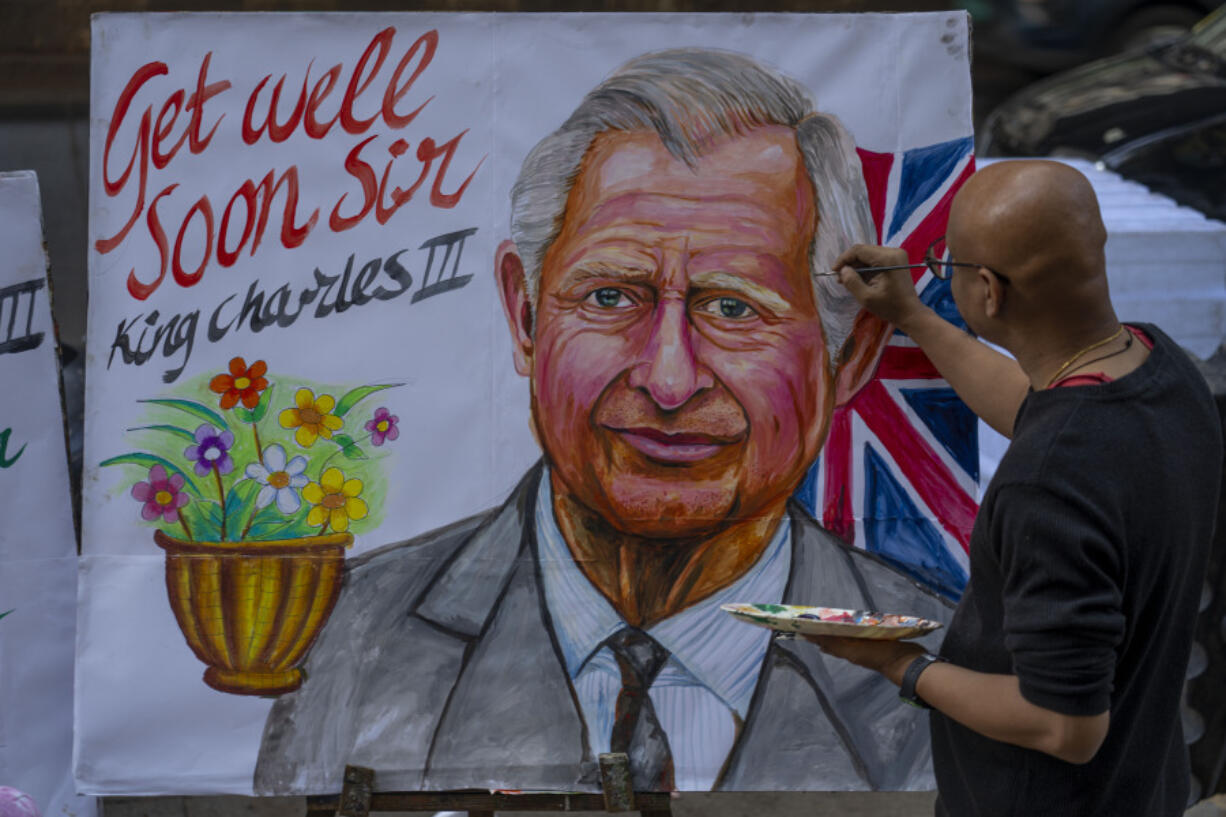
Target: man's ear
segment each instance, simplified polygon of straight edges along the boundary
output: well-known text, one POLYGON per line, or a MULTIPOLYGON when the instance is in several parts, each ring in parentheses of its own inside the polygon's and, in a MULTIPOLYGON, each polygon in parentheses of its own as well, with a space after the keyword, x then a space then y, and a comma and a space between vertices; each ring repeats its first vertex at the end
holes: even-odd
POLYGON ((533 307, 522 262, 513 241, 505 239, 499 246, 496 254, 495 275, 501 301, 511 334, 513 355, 517 372, 523 376, 530 376, 532 371, 533 341, 533 307))
POLYGON ((852 331, 835 357, 837 368, 835 376, 835 406, 845 406, 875 374, 878 362, 894 327, 863 308, 857 315, 852 331))
POLYGON ((994 318, 998 317, 1003 307, 1005 295, 1004 283, 1000 278, 985 267, 979 267, 977 270, 982 286, 984 301, 984 312, 987 317, 994 318))

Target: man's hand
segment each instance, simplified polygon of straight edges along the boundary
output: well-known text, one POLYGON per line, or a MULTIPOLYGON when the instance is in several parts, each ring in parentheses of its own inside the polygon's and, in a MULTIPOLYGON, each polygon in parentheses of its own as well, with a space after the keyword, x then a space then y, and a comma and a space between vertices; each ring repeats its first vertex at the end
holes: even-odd
POLYGON ((906 251, 896 248, 865 245, 855 245, 841 255, 834 263, 832 270, 839 273, 839 280, 865 308, 882 319, 904 329, 913 316, 927 310, 916 293, 909 270, 904 269, 878 273, 870 273, 866 280, 855 269, 863 267, 898 266, 910 264, 906 251))
MULTIPOLYGON (((1018 677, 1011 675, 981 673, 948 663, 933 663, 919 677, 915 692, 928 704, 952 719, 989 738, 1040 751, 1070 763, 1085 763, 1094 757, 1106 736, 1110 719, 1109 711, 1093 716, 1069 716, 1032 704, 1022 696, 1018 677)), ((802 637, 818 645, 823 652, 880 673, 899 686, 906 669, 925 650, 915 643, 807 635, 802 637)))
POLYGON ((916 644, 902 641, 882 641, 866 639, 825 636, 807 636, 802 636, 820 647, 823 652, 880 673, 896 684, 901 684, 902 676, 908 666, 915 658, 924 653, 923 648, 916 644))
POLYGON ((907 254, 900 249, 857 244, 839 256, 833 267, 841 282, 863 307, 902 331, 921 347, 927 357, 972 411, 1003 435, 1010 437, 1017 412, 1031 385, 1028 377, 1014 360, 979 342, 924 304, 916 292, 908 269, 869 274, 866 281, 856 268, 907 265, 907 254))

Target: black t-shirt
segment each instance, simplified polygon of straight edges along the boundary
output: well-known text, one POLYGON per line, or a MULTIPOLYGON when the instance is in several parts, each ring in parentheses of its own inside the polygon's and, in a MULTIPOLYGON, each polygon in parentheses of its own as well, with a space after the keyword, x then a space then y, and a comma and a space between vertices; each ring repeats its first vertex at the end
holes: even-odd
POLYGON ((1069 715, 1094 715, 1110 710, 1110 727, 1103 746, 1088 764, 1077 765, 980 735, 933 711, 932 746, 939 793, 936 814, 954 817, 1182 815, 1187 803, 1189 769, 1180 718, 1181 694, 1217 505, 1222 461, 1221 425, 1207 385, 1186 354, 1156 327, 1139 325, 1156 343, 1140 368, 1111 383, 1031 392, 1018 411, 1013 440, 987 490, 971 536, 969 584, 950 625, 940 654, 960 666, 987 673, 1017 674, 1023 696, 1036 705, 1069 715))

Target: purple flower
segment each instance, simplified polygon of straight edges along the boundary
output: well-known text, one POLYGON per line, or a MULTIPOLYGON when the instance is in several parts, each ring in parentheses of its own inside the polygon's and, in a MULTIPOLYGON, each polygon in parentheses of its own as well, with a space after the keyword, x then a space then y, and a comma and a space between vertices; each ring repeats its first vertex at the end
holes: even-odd
POLYGON ((176 473, 168 476, 164 467, 159 464, 151 467, 148 482, 138 482, 132 487, 131 496, 144 504, 142 511, 142 518, 151 521, 161 517, 168 523, 175 523, 179 521, 178 509, 187 504, 190 498, 183 492, 184 478, 182 474, 176 473))
POLYGON ((389 413, 387 407, 380 407, 375 412, 374 417, 365 424, 365 429, 371 432, 373 445, 380 446, 387 440, 395 441, 400 434, 397 426, 398 417, 389 413))
POLYGON ((206 476, 210 471, 216 469, 221 476, 233 471, 234 463, 228 452, 234 443, 234 434, 228 430, 219 431, 208 423, 198 426, 194 436, 196 443, 184 449, 184 456, 190 461, 195 461, 194 469, 197 475, 206 476))

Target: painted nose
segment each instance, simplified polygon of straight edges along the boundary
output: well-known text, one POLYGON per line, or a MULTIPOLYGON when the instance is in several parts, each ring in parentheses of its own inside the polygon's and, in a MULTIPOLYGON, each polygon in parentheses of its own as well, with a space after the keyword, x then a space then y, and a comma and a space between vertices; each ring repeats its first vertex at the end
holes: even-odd
POLYGON ((645 391, 660 408, 666 411, 678 409, 697 393, 714 385, 714 377, 696 357, 693 346, 693 328, 689 322, 684 298, 665 298, 657 308, 653 329, 639 361, 629 372, 629 386, 645 391))

